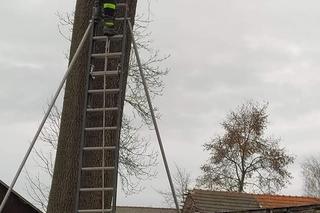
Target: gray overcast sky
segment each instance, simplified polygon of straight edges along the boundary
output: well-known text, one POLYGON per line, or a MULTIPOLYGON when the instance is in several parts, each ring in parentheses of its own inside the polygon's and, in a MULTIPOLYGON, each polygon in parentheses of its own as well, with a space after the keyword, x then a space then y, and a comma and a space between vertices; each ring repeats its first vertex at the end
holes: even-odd
MULTIPOLYGON (((200 173, 199 167, 208 156, 202 149, 202 144, 221 131, 219 124, 228 112, 246 100, 269 101, 270 124, 269 133, 282 139, 281 145, 297 157, 296 164, 291 168, 294 178, 291 185, 280 193, 302 195, 302 186, 300 166, 301 160, 308 155, 320 153, 319 139, 320 119, 319 99, 320 79, 320 35, 319 20, 320 2, 316 0, 301 1, 297 0, 205 0, 198 2, 192 1, 152 0, 151 5, 153 22, 149 28, 153 33, 154 47, 160 49, 162 53, 172 55, 164 65, 172 70, 166 79, 165 95, 157 100, 162 116, 160 125, 169 161, 189 170, 195 179, 200 173)), ((0 150, 0 180, 10 181, 32 137, 43 114, 43 110, 58 84, 66 68, 64 53, 68 51, 68 44, 58 35, 56 12, 72 11, 75 1, 57 0, 53 1, 43 0, 2 1, 0 8, 0 69, 1 73, 0 84, 0 131, 2 148, 0 150)), ((162 204, 154 189, 166 188, 167 182, 161 165, 158 179, 146 184, 147 190, 139 195, 127 197, 121 196, 120 203, 124 205, 143 205, 158 206, 162 204)), ((138 13, 145 13, 147 0, 140 0, 138 13)), ((23 178, 17 186, 17 190, 25 195, 23 178)))

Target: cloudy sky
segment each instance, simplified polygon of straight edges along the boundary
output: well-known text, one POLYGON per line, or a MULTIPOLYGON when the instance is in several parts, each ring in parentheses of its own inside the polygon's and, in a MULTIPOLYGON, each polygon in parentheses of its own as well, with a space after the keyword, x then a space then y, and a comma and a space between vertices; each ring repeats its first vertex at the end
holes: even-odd
MULTIPOLYGON (((293 183, 280 193, 299 195, 303 193, 300 164, 305 157, 320 153, 319 139, 320 119, 320 99, 318 91, 320 87, 320 13, 320 2, 316 0, 301 1, 297 0, 205 0, 198 2, 193 1, 151 0, 151 9, 153 22, 150 26, 154 42, 153 46, 163 53, 172 55, 163 65, 171 70, 165 80, 166 86, 164 95, 156 101, 161 111, 162 117, 159 123, 170 166, 176 164, 189 170, 195 179, 200 173, 199 166, 205 161, 208 155, 202 150, 202 144, 220 132, 219 124, 228 112, 247 100, 266 101, 270 103, 268 111, 270 115, 269 133, 282 139, 281 145, 298 158, 291 170, 294 176, 293 183)), ((2 2, 0 9, 0 72, 0 131, 1 139, 0 160, 0 178, 9 184, 41 119, 47 102, 53 94, 66 68, 65 54, 68 50, 68 44, 58 33, 56 12, 73 11, 75 1, 57 0, 53 1, 43 0, 19 0, 2 2)), ((138 195, 127 197, 121 195, 120 204, 125 205, 139 205, 162 206, 161 197, 153 190, 167 187, 164 170, 160 163, 158 178, 145 184, 146 191, 138 195)), ((146 13, 147 0, 140 0, 138 14, 146 13)), ((17 186, 17 190, 26 195, 23 176, 17 186)))

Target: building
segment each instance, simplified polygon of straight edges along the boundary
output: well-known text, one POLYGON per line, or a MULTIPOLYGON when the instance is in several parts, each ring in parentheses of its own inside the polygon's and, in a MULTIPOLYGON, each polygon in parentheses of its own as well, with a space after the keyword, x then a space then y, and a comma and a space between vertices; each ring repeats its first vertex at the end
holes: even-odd
POLYGON ((275 195, 255 194, 232 192, 211 191, 201 190, 193 190, 187 194, 184 204, 183 209, 183 213, 204 213, 227 212, 320 212, 320 199, 312 197, 292 196, 275 195))
MULTIPOLYGON (((3 211, 3 213, 43 213, 20 195, 17 192, 13 191, 10 196, 6 205, 3 211)), ((5 182, 0 181, 0 201, 1 203, 9 187, 4 183, 5 182)))
POLYGON ((176 209, 166 208, 160 208, 142 207, 127 207, 119 206, 121 207, 117 207, 117 213, 177 213, 176 209))

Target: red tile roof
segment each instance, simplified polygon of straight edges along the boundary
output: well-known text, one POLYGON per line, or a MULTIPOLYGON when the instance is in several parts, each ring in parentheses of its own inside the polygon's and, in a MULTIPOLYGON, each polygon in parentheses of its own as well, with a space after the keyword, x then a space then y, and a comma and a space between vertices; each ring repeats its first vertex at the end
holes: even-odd
POLYGON ((260 205, 261 208, 277 208, 293 206, 300 206, 307 205, 320 204, 320 199, 318 198, 310 197, 294 196, 274 195, 262 195, 257 194, 256 196, 255 194, 256 199, 260 205))
POLYGON ((309 205, 320 204, 320 199, 312 197, 293 196, 277 195, 255 194, 232 192, 211 191, 203 190, 194 190, 187 194, 186 203, 189 202, 187 205, 185 202, 185 207, 189 209, 195 208, 200 212, 227 212, 231 211, 255 209, 264 208, 277 208, 299 206, 304 206, 309 205), (190 202, 192 203, 193 207, 190 206, 190 202))

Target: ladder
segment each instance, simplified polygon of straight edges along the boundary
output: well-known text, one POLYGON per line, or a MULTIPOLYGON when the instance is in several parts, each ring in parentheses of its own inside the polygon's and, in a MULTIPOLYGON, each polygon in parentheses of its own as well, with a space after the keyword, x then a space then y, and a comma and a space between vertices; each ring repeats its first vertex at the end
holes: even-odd
MULTIPOLYGON (((119 149, 121 125, 123 105, 126 85, 125 80, 127 74, 124 65, 126 59, 127 43, 127 25, 129 9, 128 4, 129 0, 123 0, 117 4, 116 26, 119 34, 111 37, 101 36, 101 27, 99 28, 100 21, 96 18, 94 21, 90 41, 85 102, 83 117, 83 123, 79 161, 79 167, 78 182, 76 200, 76 213, 95 213, 116 212, 117 184, 119 156, 119 149)), ((99 10, 98 0, 96 2, 95 11, 99 10)))
POLYGON ((83 117, 79 158, 79 167, 75 207, 75 213, 93 213, 116 212, 117 184, 120 141, 120 134, 123 108, 128 67, 128 56, 130 52, 129 46, 131 42, 134 49, 142 81, 146 95, 157 137, 172 193, 176 206, 177 213, 180 212, 168 164, 166 158, 159 130, 153 109, 136 42, 134 38, 132 26, 128 13, 130 0, 121 0, 117 6, 123 8, 121 12, 117 12, 120 17, 115 20, 120 22, 119 27, 121 34, 111 37, 99 36, 99 23, 98 18, 99 4, 99 0, 95 0, 95 6, 93 12, 93 17, 86 30, 64 76, 34 137, 0 206, 0 213, 2 212, 6 204, 16 182, 20 175, 33 148, 66 80, 74 66, 75 62, 80 54, 82 49, 86 44, 88 37, 90 37, 89 47, 86 88, 83 117), (131 37, 127 39, 127 27, 131 37))

